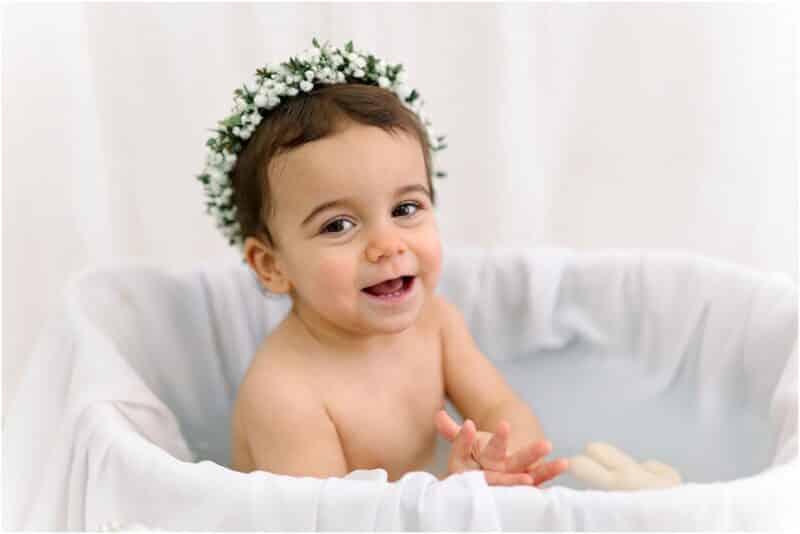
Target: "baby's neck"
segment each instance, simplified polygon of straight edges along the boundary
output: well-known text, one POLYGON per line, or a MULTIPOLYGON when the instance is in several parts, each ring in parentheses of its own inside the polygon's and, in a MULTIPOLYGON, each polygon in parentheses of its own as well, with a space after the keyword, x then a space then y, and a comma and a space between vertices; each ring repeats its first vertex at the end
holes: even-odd
POLYGON ((387 352, 395 352, 412 332, 413 327, 400 332, 388 334, 367 334, 343 330, 317 314, 307 312, 293 305, 287 320, 290 324, 290 331, 296 335, 306 339, 323 353, 338 355, 347 359, 368 359, 385 356, 387 352))

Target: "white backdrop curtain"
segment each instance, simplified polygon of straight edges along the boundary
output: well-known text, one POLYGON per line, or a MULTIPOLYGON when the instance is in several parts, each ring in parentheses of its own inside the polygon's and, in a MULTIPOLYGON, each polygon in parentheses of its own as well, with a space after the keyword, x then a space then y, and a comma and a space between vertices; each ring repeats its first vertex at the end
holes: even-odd
POLYGON ((234 255, 204 212, 202 188, 194 176, 202 171, 209 130, 230 111, 233 91, 265 63, 285 60, 311 45, 312 36, 342 47, 346 41, 409 69, 409 85, 420 90, 437 131, 447 135, 449 147, 439 158, 450 177, 438 181, 438 217, 443 240, 450 245, 681 249, 734 261, 762 270, 785 272, 797 280, 794 42, 791 7, 766 4, 333 3, 109 4, 12 5, 4 9, 2 45, 3 209, 3 358, 4 414, 40 327, 54 309, 68 276, 87 265, 135 258, 179 269, 216 256, 234 255))

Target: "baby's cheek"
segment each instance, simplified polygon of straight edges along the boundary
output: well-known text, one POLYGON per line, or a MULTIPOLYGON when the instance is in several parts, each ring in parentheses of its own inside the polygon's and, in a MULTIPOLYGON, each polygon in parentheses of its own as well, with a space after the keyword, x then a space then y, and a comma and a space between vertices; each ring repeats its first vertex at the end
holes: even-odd
POLYGON ((313 277, 314 283, 316 291, 333 300, 351 298, 355 288, 356 274, 353 267, 353 262, 345 258, 341 258, 337 256, 327 257, 317 265, 313 277))
POLYGON ((420 251, 421 268, 423 269, 427 284, 433 289, 437 286, 441 272, 442 262, 442 246, 437 232, 431 232, 420 251))

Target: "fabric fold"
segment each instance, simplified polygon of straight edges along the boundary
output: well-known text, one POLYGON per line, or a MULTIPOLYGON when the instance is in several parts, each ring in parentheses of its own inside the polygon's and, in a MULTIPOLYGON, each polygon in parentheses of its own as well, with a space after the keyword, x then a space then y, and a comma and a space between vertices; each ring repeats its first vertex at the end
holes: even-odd
POLYGON ((551 483, 541 487, 488 487, 481 472, 464 473, 441 480, 422 470, 389 483, 384 470, 356 471, 343 478, 292 477, 263 472, 241 473, 230 470, 229 416, 236 389, 259 342, 287 314, 289 301, 263 299, 250 272, 239 263, 205 264, 188 272, 172 272, 140 264, 88 269, 71 279, 61 306, 44 326, 7 417, 3 434, 4 528, 11 530, 103 530, 141 526, 158 530, 237 531, 380 530, 648 530, 789 529, 794 505, 780 486, 797 482, 797 288, 790 280, 686 254, 639 251, 576 252, 568 249, 449 249, 438 291, 462 310, 477 344, 535 410, 561 457, 580 450, 591 439, 603 439, 681 468, 687 484, 665 490, 608 493, 551 483), (703 441, 705 457, 673 437, 703 441), (750 450, 736 442, 750 438, 750 450))

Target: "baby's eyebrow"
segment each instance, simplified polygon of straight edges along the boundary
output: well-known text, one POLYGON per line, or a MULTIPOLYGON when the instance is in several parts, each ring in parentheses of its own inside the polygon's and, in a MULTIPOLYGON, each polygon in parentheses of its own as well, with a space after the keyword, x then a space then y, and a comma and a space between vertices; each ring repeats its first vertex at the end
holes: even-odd
MULTIPOLYGON (((342 205, 346 205, 352 201, 352 197, 333 200, 326 202, 314 208, 308 216, 301 222, 301 227, 306 225, 319 213, 329 208, 342 205)), ((418 184, 413 184, 411 185, 404 186, 396 190, 394 196, 399 196, 411 192, 416 191, 425 193, 430 200, 431 196, 430 191, 424 185, 418 184)))

